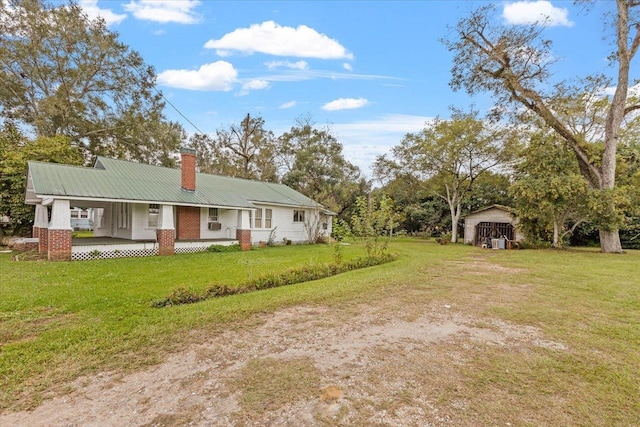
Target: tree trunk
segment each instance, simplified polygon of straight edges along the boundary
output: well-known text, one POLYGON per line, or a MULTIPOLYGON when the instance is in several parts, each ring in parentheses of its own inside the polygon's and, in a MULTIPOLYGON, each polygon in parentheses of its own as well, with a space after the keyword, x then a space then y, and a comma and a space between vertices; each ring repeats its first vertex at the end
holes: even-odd
POLYGON ((452 208, 451 210, 452 220, 451 239, 451 243, 455 243, 457 242, 458 234, 458 224, 461 212, 461 208, 459 203, 456 208, 452 208))
MULTIPOLYGON (((618 73, 616 89, 611 102, 611 107, 608 113, 605 124, 605 145, 602 160, 602 183, 600 188, 604 190, 610 190, 615 188, 616 157, 620 127, 624 118, 626 102, 628 94, 630 63, 640 45, 640 30, 635 22, 631 19, 632 25, 629 21, 630 8, 639 6, 638 4, 623 0, 616 0, 618 14, 616 26, 617 42, 618 73), (633 36, 629 34, 629 28, 635 28, 636 32, 633 36)), ((607 253, 622 253, 618 227, 608 230, 600 229, 599 233, 602 252, 607 253)), ((609 202, 609 208, 613 213, 616 208, 613 199, 609 202)))
POLYGON ((600 229, 599 234, 601 249, 603 253, 621 253, 622 249, 620 240, 619 236, 619 232, 617 229, 613 230, 606 230, 600 229))
POLYGON ((554 219, 553 226, 553 236, 552 247, 556 248, 560 247, 559 243, 560 225, 558 221, 554 219))

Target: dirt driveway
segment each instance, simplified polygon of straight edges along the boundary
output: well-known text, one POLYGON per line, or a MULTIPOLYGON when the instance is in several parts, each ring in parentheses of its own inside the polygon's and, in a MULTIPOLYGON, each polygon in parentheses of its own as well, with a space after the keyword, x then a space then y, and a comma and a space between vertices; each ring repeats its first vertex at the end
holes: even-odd
POLYGON ((424 304, 407 304, 411 296, 401 300, 388 299, 382 304, 343 305, 338 307, 298 306, 259 316, 249 323, 224 332, 199 331, 189 340, 193 344, 167 357, 165 361, 146 370, 125 375, 105 373, 76 380, 69 393, 48 400, 31 412, 7 413, 0 416, 0 426, 162 426, 186 425, 207 426, 280 426, 385 425, 389 426, 516 425, 525 414, 520 413, 511 419, 507 409, 495 421, 476 414, 477 403, 469 400, 478 384, 465 383, 465 369, 488 347, 520 352, 540 347, 559 352, 567 351, 563 344, 547 341, 537 329, 474 316, 452 304, 434 301, 424 304))

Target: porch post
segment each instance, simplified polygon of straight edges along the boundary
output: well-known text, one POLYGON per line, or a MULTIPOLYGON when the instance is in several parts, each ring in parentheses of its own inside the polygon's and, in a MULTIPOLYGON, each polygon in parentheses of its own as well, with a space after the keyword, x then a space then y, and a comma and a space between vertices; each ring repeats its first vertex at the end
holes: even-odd
POLYGON ((249 211, 243 210, 238 210, 238 219, 236 233, 236 238, 239 242, 240 246, 242 250, 251 250, 251 231, 250 218, 249 211))
POLYGON ((175 252, 175 230, 173 210, 173 205, 160 205, 157 231, 158 253, 160 256, 173 255, 175 252))
POLYGON ((41 204, 35 205, 35 213, 34 224, 32 233, 32 237, 38 238, 38 250, 40 254, 48 253, 48 217, 47 206, 41 204))
POLYGON ((70 205, 69 200, 53 200, 51 219, 48 230, 48 238, 47 247, 49 260, 71 260, 72 250, 72 229, 70 223, 70 205))

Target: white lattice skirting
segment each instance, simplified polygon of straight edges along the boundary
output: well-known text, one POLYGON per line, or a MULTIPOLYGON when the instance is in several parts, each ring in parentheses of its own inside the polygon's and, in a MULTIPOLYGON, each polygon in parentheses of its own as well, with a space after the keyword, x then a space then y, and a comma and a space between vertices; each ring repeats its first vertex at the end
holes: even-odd
POLYGON ((72 260, 110 259, 110 258, 133 257, 142 257, 158 255, 158 248, 156 243, 140 243, 136 244, 110 245, 93 245, 72 247, 72 260))
POLYGON ((184 254, 191 253, 206 252, 209 246, 216 245, 227 246, 240 243, 236 240, 226 240, 224 241, 176 241, 174 245, 174 250, 176 254, 184 254))
MULTIPOLYGON (((81 260, 104 259, 128 257, 142 257, 158 255, 158 248, 157 243, 131 243, 133 244, 107 245, 96 245, 76 246, 72 247, 72 260, 81 260)), ((174 250, 176 254, 186 254, 191 253, 206 252, 208 247, 212 245, 221 245, 225 246, 238 244, 238 240, 230 240, 228 241, 220 241, 214 242, 210 241, 196 242, 175 242, 174 250)))

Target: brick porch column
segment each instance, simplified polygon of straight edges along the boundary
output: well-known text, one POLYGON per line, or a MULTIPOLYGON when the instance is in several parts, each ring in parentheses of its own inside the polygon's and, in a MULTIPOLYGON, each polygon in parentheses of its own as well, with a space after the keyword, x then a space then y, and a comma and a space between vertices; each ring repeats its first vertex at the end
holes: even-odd
POLYGON ((35 206, 35 213, 34 224, 32 232, 32 237, 38 238, 38 250, 40 254, 44 254, 48 252, 48 220, 47 207, 41 204, 35 206))
POLYGON ((158 255, 163 256, 174 255, 175 251, 175 230, 174 221, 173 206, 169 205, 161 205, 159 211, 157 234, 158 248, 158 255))
POLYGON ((47 245, 48 259, 53 261, 64 260, 71 260, 72 250, 72 229, 70 223, 70 204, 68 200, 53 200, 51 220, 49 227, 47 239, 48 239, 47 245))
POLYGON ((48 254, 48 242, 49 238, 48 233, 48 228, 41 228, 39 234, 38 250, 40 255, 48 254))
POLYGON ((242 250, 251 250, 251 228, 249 211, 238 210, 238 220, 236 232, 236 238, 239 242, 240 246, 242 250))

